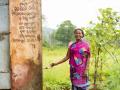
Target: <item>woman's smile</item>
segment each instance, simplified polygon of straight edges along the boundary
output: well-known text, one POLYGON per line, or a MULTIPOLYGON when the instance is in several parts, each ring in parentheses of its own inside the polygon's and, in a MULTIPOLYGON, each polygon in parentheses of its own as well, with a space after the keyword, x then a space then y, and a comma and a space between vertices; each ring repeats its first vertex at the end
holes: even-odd
POLYGON ((83 36, 82 31, 78 30, 77 29, 74 33, 76 40, 81 40, 81 39, 83 36))

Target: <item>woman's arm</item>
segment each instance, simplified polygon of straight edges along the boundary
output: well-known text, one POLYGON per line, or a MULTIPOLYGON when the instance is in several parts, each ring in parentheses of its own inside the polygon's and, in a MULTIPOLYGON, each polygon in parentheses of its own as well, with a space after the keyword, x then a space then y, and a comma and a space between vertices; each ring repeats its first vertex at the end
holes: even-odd
POLYGON ((66 61, 70 58, 70 52, 69 47, 66 55, 66 56, 57 62, 53 63, 50 64, 51 67, 58 65, 66 61))
POLYGON ((90 47, 89 47, 87 52, 85 53, 85 57, 87 61, 86 64, 85 74, 87 74, 89 70, 90 58, 90 47))

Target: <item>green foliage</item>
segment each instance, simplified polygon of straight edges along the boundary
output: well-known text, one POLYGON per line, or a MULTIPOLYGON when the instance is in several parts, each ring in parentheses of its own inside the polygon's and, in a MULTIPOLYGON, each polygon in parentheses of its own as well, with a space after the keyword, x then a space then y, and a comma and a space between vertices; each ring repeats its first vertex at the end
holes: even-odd
POLYGON ((100 13, 100 16, 98 16, 98 22, 96 23, 92 23, 92 20, 90 24, 92 24, 91 27, 87 28, 86 29, 87 35, 87 39, 90 40, 91 43, 92 41, 91 46, 93 51, 92 51, 94 54, 95 55, 97 50, 95 50, 102 46, 109 44, 111 45, 115 44, 112 42, 114 42, 118 39, 118 35, 120 35, 120 33, 117 29, 116 27, 118 26, 120 22, 118 22, 120 18, 119 17, 117 14, 117 12, 115 12, 110 8, 106 8, 108 9, 99 9, 100 13))
POLYGON ((67 45, 69 41, 71 41, 72 40, 74 36, 73 35, 73 31, 75 28, 75 27, 71 22, 70 20, 67 20, 65 21, 59 25, 59 26, 55 35, 56 40, 60 41, 62 44, 67 45))
MULTIPOLYGON (((103 82, 104 84, 103 90, 119 90, 120 88, 120 68, 119 64, 118 64, 114 62, 113 61, 111 65, 108 65, 109 69, 107 70, 109 71, 108 74, 110 75, 107 76, 105 81, 103 82)), ((119 58, 119 60, 120 60, 120 59, 119 58)))
POLYGON ((116 28, 119 24, 120 22, 117 22, 120 20, 120 16, 110 8, 106 8, 108 9, 99 9, 100 13, 100 16, 98 16, 98 21, 97 23, 93 23, 91 20, 90 24, 92 24, 91 27, 87 28, 86 29, 87 34, 87 38, 91 43, 91 48, 92 54, 94 57, 98 57, 98 53, 99 55, 100 57, 100 54, 105 53, 110 53, 107 50, 109 49, 108 45, 112 47, 113 48, 115 48, 117 46, 116 41, 120 39, 119 38, 120 33, 118 29, 116 28))
MULTIPOLYGON (((114 12, 111 8, 107 8, 105 9, 99 9, 100 15, 99 17, 98 15, 98 21, 97 23, 93 23, 91 20, 90 24, 92 24, 89 26, 92 26, 85 29, 86 30, 87 38, 91 43, 90 46, 91 44, 91 49, 92 55, 94 59, 94 74, 93 72, 94 76, 94 84, 98 84, 99 82, 99 78, 102 78, 103 70, 103 64, 100 64, 104 62, 105 62, 106 58, 105 60, 105 55, 108 55, 108 53, 110 57, 118 63, 117 59, 115 59, 113 53, 108 49, 115 49, 115 48, 119 49, 118 43, 116 42, 120 40, 119 35, 120 35, 119 28, 116 27, 120 24, 119 19, 120 21, 120 17, 117 12, 114 12)), ((111 88, 110 90, 112 90, 111 88)))

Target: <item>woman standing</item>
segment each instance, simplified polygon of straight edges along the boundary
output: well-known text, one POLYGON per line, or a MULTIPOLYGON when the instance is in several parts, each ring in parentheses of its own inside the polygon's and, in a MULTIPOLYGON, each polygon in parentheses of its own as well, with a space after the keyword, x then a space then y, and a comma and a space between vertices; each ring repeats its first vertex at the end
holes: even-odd
POLYGON ((72 85, 72 90, 87 90, 88 85, 89 87, 88 77, 87 73, 88 69, 90 54, 90 48, 88 43, 82 39, 84 37, 84 33, 82 29, 78 28, 74 30, 74 34, 76 39, 76 41, 69 46, 66 56, 62 59, 57 62, 53 63, 50 64, 51 67, 55 66, 64 62, 68 60, 69 58, 70 70, 70 77, 72 85))

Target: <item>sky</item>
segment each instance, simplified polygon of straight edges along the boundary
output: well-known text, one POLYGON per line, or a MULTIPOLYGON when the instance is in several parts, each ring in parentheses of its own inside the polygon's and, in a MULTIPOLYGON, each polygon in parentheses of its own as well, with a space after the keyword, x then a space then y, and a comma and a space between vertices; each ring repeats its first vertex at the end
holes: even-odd
POLYGON ((50 28, 57 28, 57 26, 61 24, 63 21, 67 20, 71 20, 72 23, 76 26, 80 28, 81 27, 86 27, 88 25, 89 21, 96 21, 97 19, 97 15, 98 17, 99 13, 98 9, 101 8, 113 8, 114 11, 120 12, 120 0, 42 0, 42 15, 44 15, 46 20, 44 21, 46 22, 43 22, 44 25, 50 28))

